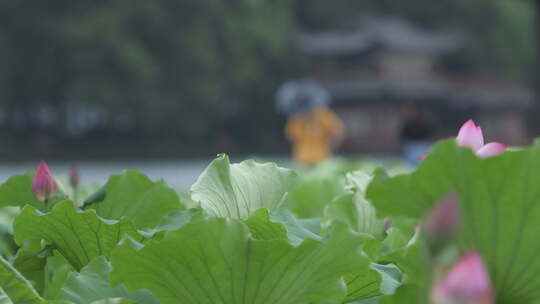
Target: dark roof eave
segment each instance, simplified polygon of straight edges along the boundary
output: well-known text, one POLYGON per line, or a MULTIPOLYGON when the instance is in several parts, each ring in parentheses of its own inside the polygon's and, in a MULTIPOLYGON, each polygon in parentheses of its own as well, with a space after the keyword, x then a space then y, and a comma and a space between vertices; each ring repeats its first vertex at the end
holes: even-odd
POLYGON ((410 101, 438 101, 449 104, 452 108, 505 109, 513 108, 516 109, 530 109, 534 104, 534 96, 529 90, 524 89, 514 93, 510 92, 505 93, 501 91, 494 93, 482 95, 477 92, 464 90, 457 93, 455 89, 444 87, 425 87, 421 89, 408 89, 393 87, 388 85, 383 87, 355 88, 352 87, 346 88, 327 87, 336 103, 365 102, 381 101, 385 100, 392 101, 399 101, 403 100, 410 101))

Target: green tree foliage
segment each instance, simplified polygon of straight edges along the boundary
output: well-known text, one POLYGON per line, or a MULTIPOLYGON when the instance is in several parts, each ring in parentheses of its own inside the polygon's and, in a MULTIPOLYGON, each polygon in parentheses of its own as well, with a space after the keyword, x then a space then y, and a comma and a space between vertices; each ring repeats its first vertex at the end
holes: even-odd
POLYGON ((219 141, 248 144, 252 153, 254 147, 275 149, 275 140, 281 132, 282 122, 273 109, 273 96, 277 87, 287 78, 307 75, 305 58, 294 52, 290 42, 295 33, 344 26, 361 16, 374 15, 402 15, 427 28, 462 33, 465 40, 464 48, 444 60, 445 65, 460 72, 493 73, 515 78, 529 79, 533 71, 534 29, 534 11, 530 2, 514 0, 417 0, 405 1, 383 0, 332 0, 259 0, 109 1, 56 0, 45 2, 1 1, 0 6, 0 108, 8 119, 16 120, 21 109, 31 118, 39 104, 48 104, 57 110, 59 125, 51 131, 53 135, 62 135, 69 108, 94 106, 102 109, 106 117, 105 129, 109 135, 127 116, 133 134, 149 135, 174 138, 188 149, 197 150, 201 145, 219 141))
MULTIPOLYGON (((56 107, 64 116, 67 105, 95 105, 105 108, 110 117, 128 116, 135 120, 139 133, 146 134, 150 132, 198 139, 202 141, 213 135, 212 130, 225 127, 235 128, 234 120, 247 120, 255 126, 258 119, 246 117, 246 112, 254 111, 262 114, 271 112, 272 104, 267 101, 280 81, 288 55, 293 13, 290 2, 285 0, 265 1, 238 0, 226 1, 199 0, 177 1, 119 1, 55 1, 51 3, 12 3, 4 2, 0 4, 0 60, 3 68, 0 74, 0 98, 8 111, 20 106, 30 106, 45 103, 56 107)), ((250 126, 237 131, 246 133, 250 126)))

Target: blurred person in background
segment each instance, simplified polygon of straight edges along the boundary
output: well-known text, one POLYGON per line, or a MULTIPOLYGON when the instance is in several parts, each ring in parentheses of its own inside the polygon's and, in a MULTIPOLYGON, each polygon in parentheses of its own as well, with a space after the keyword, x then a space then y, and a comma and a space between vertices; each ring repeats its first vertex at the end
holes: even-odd
POLYGON ((401 149, 403 156, 411 165, 416 166, 419 164, 423 157, 423 156, 427 154, 431 145, 431 141, 434 134, 433 126, 426 113, 422 110, 418 104, 409 104, 405 110, 405 120, 401 129, 401 149))
POLYGON ((293 157, 299 163, 305 165, 313 165, 331 157, 332 151, 340 145, 344 136, 344 129, 343 124, 337 115, 328 107, 330 103, 330 96, 326 90, 313 80, 302 80, 285 83, 279 90, 277 94, 277 106, 279 110, 285 113, 289 116, 285 129, 285 134, 288 140, 292 141, 293 149, 293 157))

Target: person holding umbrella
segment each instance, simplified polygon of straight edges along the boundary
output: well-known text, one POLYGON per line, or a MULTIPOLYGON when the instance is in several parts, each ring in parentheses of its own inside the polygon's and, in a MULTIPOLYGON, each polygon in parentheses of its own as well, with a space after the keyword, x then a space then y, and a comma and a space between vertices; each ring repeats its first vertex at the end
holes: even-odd
POLYGON ((304 165, 312 165, 320 162, 328 158, 332 155, 332 150, 336 148, 342 141, 344 134, 344 129, 343 124, 336 114, 328 107, 331 101, 329 92, 313 80, 300 80, 287 82, 278 90, 276 100, 276 105, 279 111, 289 116, 285 129, 285 135, 292 142, 293 148, 293 156, 296 161, 304 165))

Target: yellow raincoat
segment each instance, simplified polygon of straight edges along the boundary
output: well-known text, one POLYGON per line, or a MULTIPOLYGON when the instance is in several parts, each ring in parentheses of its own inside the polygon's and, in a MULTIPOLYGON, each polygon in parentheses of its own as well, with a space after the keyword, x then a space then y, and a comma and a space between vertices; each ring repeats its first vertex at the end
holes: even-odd
POLYGON ((344 133, 343 125, 341 121, 333 111, 327 108, 317 108, 307 113, 297 114, 292 116, 287 123, 286 128, 286 136, 293 144, 293 156, 299 162, 306 165, 314 164, 324 160, 331 156, 332 152, 332 147, 333 141, 342 137, 344 133))

